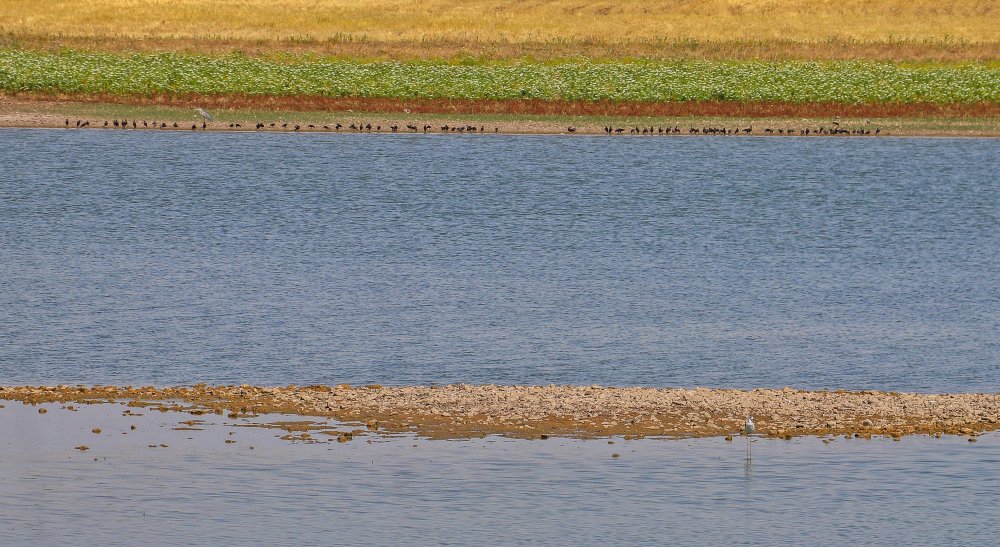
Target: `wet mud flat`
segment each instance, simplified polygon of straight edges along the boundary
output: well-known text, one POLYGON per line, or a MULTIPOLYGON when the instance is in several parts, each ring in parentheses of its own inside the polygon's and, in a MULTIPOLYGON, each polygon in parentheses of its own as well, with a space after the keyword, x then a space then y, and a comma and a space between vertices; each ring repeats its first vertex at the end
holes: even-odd
POLYGON ((44 451, 49 449, 65 452, 72 449, 87 456, 102 456, 109 452, 175 448, 184 450, 211 451, 219 448, 246 450, 271 447, 287 442, 314 444, 345 443, 363 438, 368 442, 383 441, 399 435, 329 419, 271 414, 245 414, 237 418, 221 415, 178 403, 146 407, 124 400, 111 402, 90 400, 82 402, 20 404, 9 401, 0 404, 0 420, 16 431, 5 439, 14 445, 23 444, 22 449, 44 451))
POLYGON ((741 390, 698 388, 690 389, 588 386, 533 386, 465 385, 388 387, 380 386, 325 385, 268 387, 246 385, 216 386, 200 385, 179 387, 53 386, 0 386, 0 400, 18 401, 30 405, 57 403, 64 407, 103 403, 123 403, 129 412, 178 411, 191 415, 190 427, 196 427, 201 416, 218 415, 234 420, 268 413, 315 417, 353 425, 349 429, 292 427, 288 434, 307 434, 310 439, 315 431, 343 442, 364 431, 407 432, 432 438, 463 439, 499 435, 519 438, 576 437, 713 437, 739 434, 746 416, 754 415, 759 435, 776 438, 844 436, 866 438, 880 436, 898 439, 907 435, 963 435, 974 441, 982 433, 1000 429, 1000 394, 927 394, 874 391, 808 391, 789 388, 741 390))

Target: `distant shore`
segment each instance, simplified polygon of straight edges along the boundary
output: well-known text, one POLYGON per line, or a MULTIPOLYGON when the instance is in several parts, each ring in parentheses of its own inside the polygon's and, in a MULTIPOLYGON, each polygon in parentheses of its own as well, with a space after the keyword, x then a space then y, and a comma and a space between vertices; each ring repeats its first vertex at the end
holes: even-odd
POLYGON ((743 136, 919 136, 1000 137, 1000 116, 929 115, 922 117, 893 116, 890 109, 885 117, 865 116, 862 110, 856 116, 834 115, 837 110, 829 105, 800 112, 777 105, 749 105, 743 110, 723 105, 704 104, 677 110, 675 115, 656 114, 656 110, 634 113, 625 108, 614 109, 607 105, 607 113, 602 115, 594 105, 581 113, 532 114, 529 110, 505 114, 500 104, 471 105, 470 112, 460 112, 462 105, 452 105, 442 110, 409 108, 407 103, 398 101, 345 102, 343 110, 294 110, 280 103, 220 108, 209 106, 213 120, 202 119, 193 104, 155 104, 9 96, 0 95, 0 127, 63 128, 73 130, 115 129, 179 131, 264 131, 366 133, 584 134, 668 136, 738 135, 743 136), (364 107, 383 108, 369 111, 364 107))
POLYGON ((27 386, 0 387, 0 399, 34 403, 91 404, 126 401, 131 406, 199 414, 225 414, 230 418, 271 413, 326 417, 390 432, 410 432, 434 438, 469 438, 495 434, 521 438, 545 438, 549 436, 597 437, 609 436, 706 437, 739 435, 746 415, 754 415, 759 434, 775 438, 844 436, 867 438, 882 436, 897 439, 907 435, 963 435, 974 441, 979 434, 1000 429, 1000 394, 922 394, 873 391, 807 391, 788 388, 743 390, 697 388, 693 389, 584 386, 523 386, 467 385, 388 387, 376 385, 353 387, 348 385, 299 387, 209 386, 202 384, 193 387, 27 386))

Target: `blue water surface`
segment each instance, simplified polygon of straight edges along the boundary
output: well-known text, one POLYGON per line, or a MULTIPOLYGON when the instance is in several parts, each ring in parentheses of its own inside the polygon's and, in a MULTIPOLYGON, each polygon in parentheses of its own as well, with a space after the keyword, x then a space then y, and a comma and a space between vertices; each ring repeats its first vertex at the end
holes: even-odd
POLYGON ((892 138, 639 138, 464 135, 389 135, 132 132, 0 129, 0 383, 186 384, 191 383, 486 383, 885 389, 921 391, 1000 391, 1000 140, 892 138))

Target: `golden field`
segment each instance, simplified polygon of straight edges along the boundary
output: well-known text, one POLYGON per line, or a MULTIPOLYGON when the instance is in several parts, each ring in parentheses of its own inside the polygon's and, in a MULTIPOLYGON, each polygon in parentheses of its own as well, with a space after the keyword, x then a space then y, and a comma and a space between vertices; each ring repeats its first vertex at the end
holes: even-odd
POLYGON ((441 57, 468 55, 553 57, 579 55, 594 57, 648 56, 652 57, 877 58, 926 60, 1000 59, 1000 0, 707 0, 456 0, 4 0, 0 5, 0 42, 23 47, 50 47, 55 44, 102 49, 142 49, 269 52, 274 51, 312 51, 325 54, 376 57, 441 57))

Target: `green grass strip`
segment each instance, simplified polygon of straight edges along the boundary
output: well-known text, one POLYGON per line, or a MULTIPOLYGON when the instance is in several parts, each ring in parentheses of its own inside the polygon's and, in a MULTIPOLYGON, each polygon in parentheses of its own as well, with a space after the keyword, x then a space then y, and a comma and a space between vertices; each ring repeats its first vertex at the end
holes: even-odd
POLYGON ((831 62, 785 61, 663 61, 526 63, 451 63, 443 61, 373 62, 309 58, 275 60, 235 55, 219 57, 169 53, 149 53, 124 55, 66 50, 51 52, 0 48, 0 90, 117 94, 247 94, 251 95, 455 99, 511 99, 645 101, 652 102, 702 100, 868 103, 953 103, 1000 102, 1000 67, 974 63, 905 66, 887 62, 863 61, 831 62))

